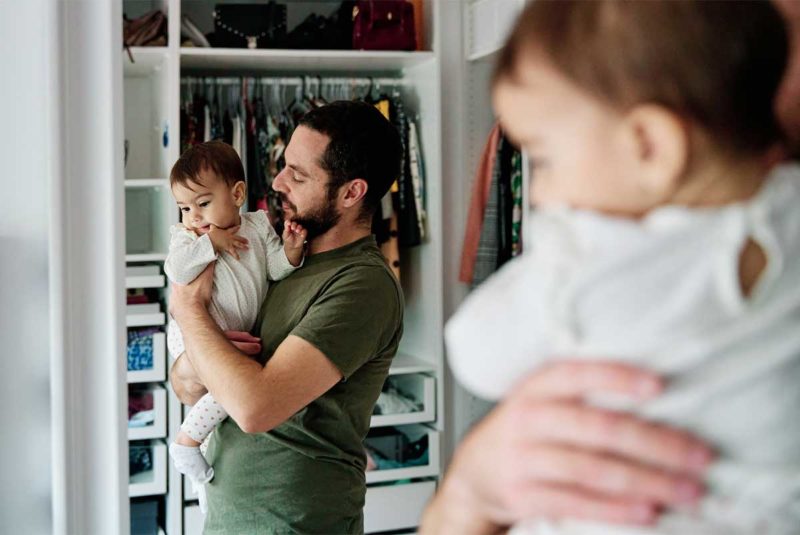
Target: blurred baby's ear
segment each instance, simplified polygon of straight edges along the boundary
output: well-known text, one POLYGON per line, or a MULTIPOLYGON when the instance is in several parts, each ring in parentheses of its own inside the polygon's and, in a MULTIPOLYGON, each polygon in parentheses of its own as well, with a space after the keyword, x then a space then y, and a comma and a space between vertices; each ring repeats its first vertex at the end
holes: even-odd
POLYGON ((637 173, 641 178, 643 188, 656 198, 668 198, 681 184, 686 175, 689 160, 690 142, 686 124, 677 114, 662 106, 648 104, 635 107, 625 115, 625 134, 632 159, 638 167, 637 173))

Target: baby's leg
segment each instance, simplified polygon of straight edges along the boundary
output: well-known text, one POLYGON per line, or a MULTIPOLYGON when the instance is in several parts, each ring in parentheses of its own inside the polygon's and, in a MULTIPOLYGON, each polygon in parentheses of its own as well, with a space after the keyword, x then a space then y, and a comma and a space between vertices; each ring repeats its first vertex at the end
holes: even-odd
POLYGON ((206 394, 195 404, 187 415, 181 426, 181 432, 185 434, 198 445, 204 441, 215 427, 228 416, 220 404, 214 400, 210 394, 206 394))
POLYGON ((176 360, 185 352, 185 348, 181 332, 178 325, 174 320, 170 319, 167 329, 167 347, 171 357, 176 360))
POLYGON ((213 469, 207 462, 200 451, 199 446, 211 432, 227 415, 224 410, 213 398, 210 394, 205 394, 191 410, 181 426, 181 430, 175 443, 171 444, 169 450, 178 471, 188 476, 192 481, 196 488, 212 479, 214 475, 213 469))

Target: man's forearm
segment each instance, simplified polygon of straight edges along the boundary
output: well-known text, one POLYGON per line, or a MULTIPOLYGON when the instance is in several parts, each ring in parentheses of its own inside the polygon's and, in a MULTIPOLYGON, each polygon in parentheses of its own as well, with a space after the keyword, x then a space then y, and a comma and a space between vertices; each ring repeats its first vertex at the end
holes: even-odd
POLYGON ((183 335, 187 356, 198 376, 199 380, 226 410, 235 421, 241 422, 249 418, 250 401, 258 398, 259 394, 263 395, 263 389, 260 385, 262 366, 239 351, 230 343, 205 309, 196 307, 185 313, 178 321, 183 335))

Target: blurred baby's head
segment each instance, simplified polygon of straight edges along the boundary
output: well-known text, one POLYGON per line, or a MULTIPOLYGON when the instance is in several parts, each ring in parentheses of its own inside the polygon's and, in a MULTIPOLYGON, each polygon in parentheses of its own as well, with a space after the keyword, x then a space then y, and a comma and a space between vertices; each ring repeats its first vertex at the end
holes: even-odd
POLYGON ((529 152, 535 169, 534 195, 539 202, 558 202, 630 215, 642 213, 665 202, 676 187, 708 160, 756 159, 783 137, 773 111, 775 96, 784 71, 787 54, 787 41, 783 21, 769 1, 714 2, 698 0, 613 1, 536 0, 522 13, 497 63, 494 79, 494 104, 505 131, 529 152))
POLYGON ((180 209, 184 225, 202 234, 209 231, 211 225, 226 229, 239 221, 239 210, 244 203, 246 195, 244 171, 240 158, 231 146, 221 141, 211 141, 192 146, 183 153, 173 166, 170 175, 170 187, 180 209))

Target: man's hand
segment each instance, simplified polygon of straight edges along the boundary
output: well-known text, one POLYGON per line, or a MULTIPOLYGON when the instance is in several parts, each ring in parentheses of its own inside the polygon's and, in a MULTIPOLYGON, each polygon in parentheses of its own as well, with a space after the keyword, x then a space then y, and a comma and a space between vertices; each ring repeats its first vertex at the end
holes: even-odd
POLYGON ((240 227, 240 225, 225 229, 220 228, 210 224, 210 228, 208 235, 212 243, 215 253, 220 254, 225 251, 239 261, 239 250, 247 250, 249 246, 246 238, 236 235, 240 227))
POLYGON ((294 266, 298 266, 303 258, 304 246, 307 236, 307 231, 298 223, 288 220, 284 221, 284 228, 282 237, 284 245, 284 249, 289 262, 294 266))
POLYGON ((458 447, 440 490, 424 514, 421 533, 491 533, 525 519, 540 518, 573 518, 625 524, 648 524, 654 522, 661 508, 695 503, 702 494, 701 475, 713 457, 710 448, 686 433, 644 422, 629 415, 591 407, 583 401, 593 394, 613 392, 644 400, 659 394, 662 385, 654 375, 626 366, 607 363, 575 362, 553 364, 529 376, 503 402, 475 427, 458 447))
POLYGON ((245 331, 225 331, 224 333, 227 339, 238 349, 245 354, 251 356, 256 356, 260 354, 262 347, 260 338, 256 337, 245 331))
POLYGON ((213 261, 197 278, 187 285, 182 285, 175 283, 171 283, 171 291, 169 301, 169 311, 172 316, 180 325, 183 317, 192 311, 200 310, 205 312, 211 299, 213 284, 213 275, 215 264, 213 261))

